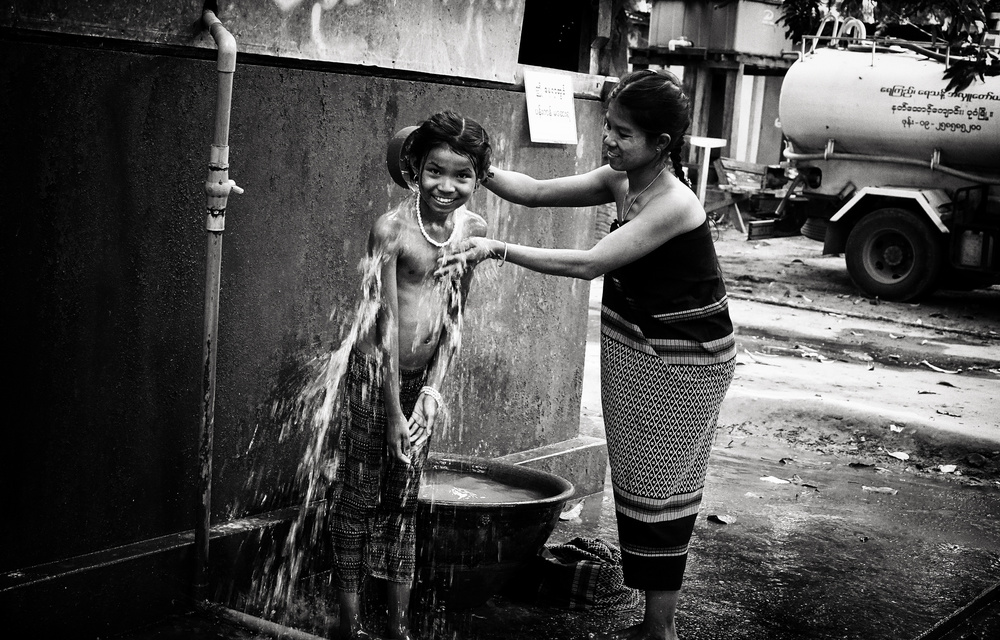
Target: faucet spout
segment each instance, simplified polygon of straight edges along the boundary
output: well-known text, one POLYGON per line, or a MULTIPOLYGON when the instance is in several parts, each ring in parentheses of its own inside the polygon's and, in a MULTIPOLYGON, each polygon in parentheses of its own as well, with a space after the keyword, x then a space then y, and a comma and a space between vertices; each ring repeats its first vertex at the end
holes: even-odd
POLYGON ((235 37, 226 29, 213 8, 208 7, 216 3, 207 3, 203 13, 202 19, 206 27, 210 32, 217 45, 218 50, 217 69, 221 72, 233 73, 235 71, 237 50, 235 37))

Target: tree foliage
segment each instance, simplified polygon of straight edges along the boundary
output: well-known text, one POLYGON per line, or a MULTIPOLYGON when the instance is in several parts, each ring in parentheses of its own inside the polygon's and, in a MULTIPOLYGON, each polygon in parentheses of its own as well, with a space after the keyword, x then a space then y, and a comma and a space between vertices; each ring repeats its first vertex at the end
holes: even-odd
POLYGON ((796 43, 806 36, 816 34, 822 19, 831 12, 843 19, 856 18, 874 28, 874 37, 893 36, 904 28, 922 40, 951 44, 951 63, 943 74, 948 81, 947 91, 962 91, 978 78, 981 82, 986 75, 993 76, 1000 75, 1000 59, 995 52, 979 46, 988 27, 989 13, 1000 12, 1000 0, 953 0, 927 1, 879 0, 875 2, 860 0, 827 1, 823 0, 783 0, 780 21, 785 27, 786 35, 796 43))
MULTIPOLYGON (((1000 11, 1000 0, 977 1, 973 0, 906 1, 898 0, 880 0, 873 5, 877 36, 898 25, 912 25, 926 32, 929 38, 942 39, 952 43, 963 41, 968 37, 982 34, 990 12, 1000 11)), ((873 4, 864 0, 844 0, 840 2, 828 2, 824 0, 783 0, 781 23, 785 25, 787 36, 794 41, 815 33, 823 16, 832 10, 845 18, 852 17, 865 20, 865 6, 873 4)))

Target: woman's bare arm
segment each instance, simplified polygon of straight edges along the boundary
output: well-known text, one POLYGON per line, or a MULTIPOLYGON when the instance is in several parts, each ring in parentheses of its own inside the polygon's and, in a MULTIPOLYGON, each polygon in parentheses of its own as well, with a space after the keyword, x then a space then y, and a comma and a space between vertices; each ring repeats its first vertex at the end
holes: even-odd
POLYGON ((606 165, 583 174, 547 179, 537 179, 523 173, 495 168, 491 170, 492 176, 483 184, 492 192, 508 201, 530 207, 550 206, 573 207, 593 206, 614 201, 614 194, 612 188, 616 172, 606 165))
POLYGON ((507 261, 541 273, 585 279, 589 280, 637 260, 674 237, 695 228, 704 222, 705 215, 698 202, 686 195, 680 198, 658 197, 644 205, 643 211, 628 223, 602 239, 593 247, 588 250, 543 248, 511 244, 496 239, 476 238, 466 240, 462 247, 463 251, 442 261, 441 273, 462 270, 466 264, 472 264, 487 258, 501 259, 506 254, 507 261))

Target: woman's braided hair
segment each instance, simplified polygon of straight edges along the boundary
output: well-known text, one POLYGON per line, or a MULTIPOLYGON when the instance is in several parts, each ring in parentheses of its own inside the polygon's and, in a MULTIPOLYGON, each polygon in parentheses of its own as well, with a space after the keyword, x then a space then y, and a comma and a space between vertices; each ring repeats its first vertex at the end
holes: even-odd
POLYGON ((693 188, 684 173, 681 158, 681 151, 684 145, 684 136, 690 125, 690 100, 681 87, 681 82, 674 74, 664 70, 658 71, 646 69, 632 72, 623 77, 608 96, 607 104, 614 102, 628 113, 635 125, 652 138, 663 133, 670 135, 670 144, 662 153, 667 154, 677 177, 689 187, 693 188))

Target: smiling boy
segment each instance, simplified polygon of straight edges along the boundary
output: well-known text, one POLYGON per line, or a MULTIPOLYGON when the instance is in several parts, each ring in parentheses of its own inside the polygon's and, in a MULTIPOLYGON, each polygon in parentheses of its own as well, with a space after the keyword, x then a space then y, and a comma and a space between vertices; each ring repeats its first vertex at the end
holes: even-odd
POLYGON ((478 123, 446 110, 427 119, 410 137, 403 148, 417 194, 374 221, 369 240, 369 254, 382 265, 378 320, 355 343, 348 366, 347 396, 338 477, 330 521, 340 607, 340 636, 354 640, 374 637, 361 626, 359 595, 362 571, 388 582, 389 618, 386 638, 410 640, 408 607, 415 566, 415 519, 420 476, 427 456, 430 436, 442 406, 441 388, 459 344, 460 318, 471 281, 471 270, 457 279, 438 279, 433 276, 440 257, 447 246, 472 236, 486 236, 486 220, 464 207, 489 169, 491 150, 488 135, 478 123))

